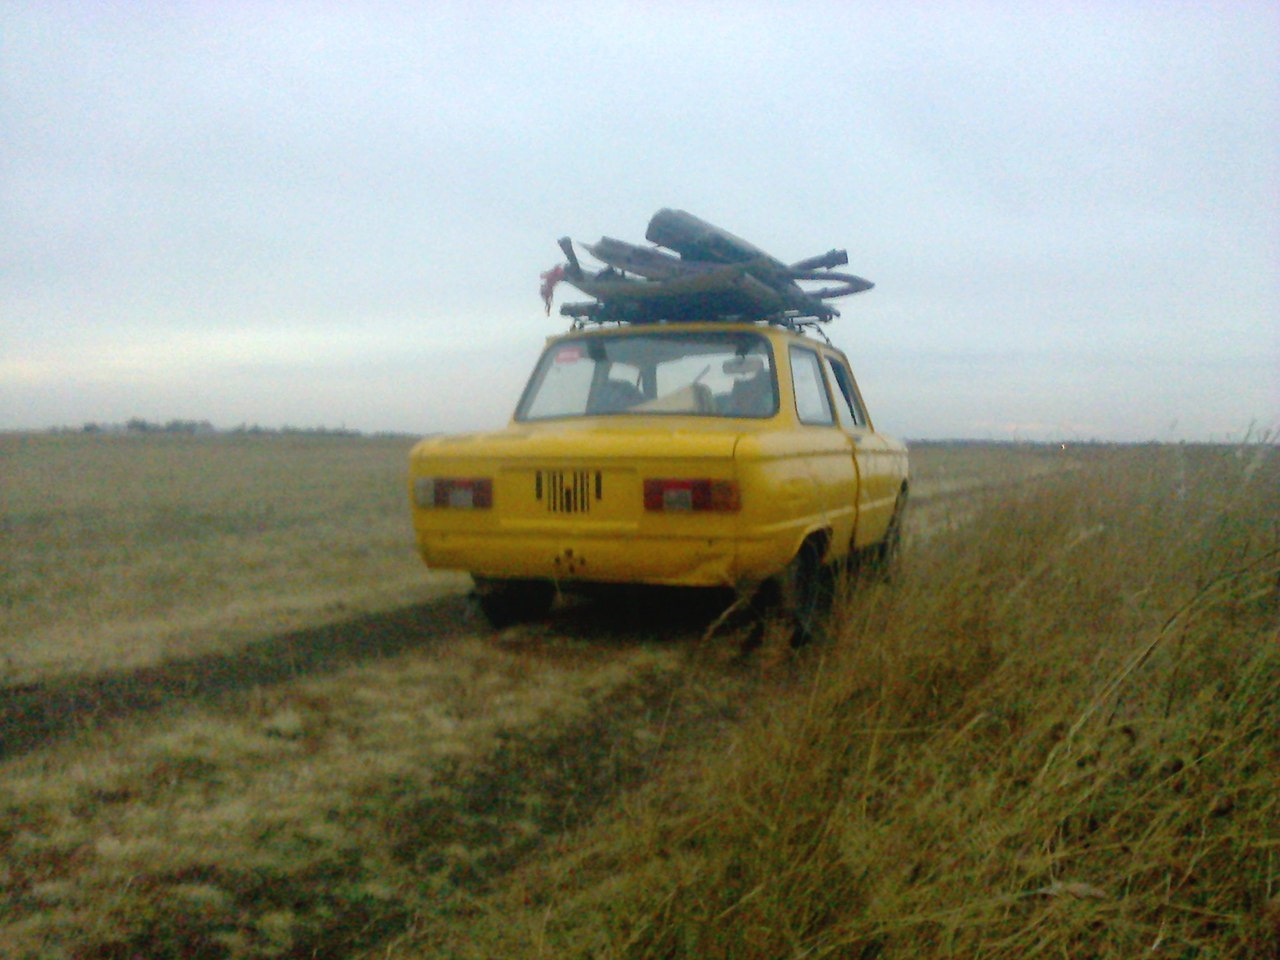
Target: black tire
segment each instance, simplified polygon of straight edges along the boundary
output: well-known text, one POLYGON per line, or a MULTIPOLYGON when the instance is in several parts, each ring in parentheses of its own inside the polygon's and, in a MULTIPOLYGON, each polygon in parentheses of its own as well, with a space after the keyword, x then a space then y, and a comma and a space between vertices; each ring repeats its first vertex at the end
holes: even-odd
POLYGON ((798 646, 826 638, 835 585, 835 572, 831 566, 823 563, 823 547, 820 541, 810 539, 804 543, 799 552, 776 578, 777 604, 779 613, 791 621, 792 627, 791 645, 798 646))
POLYGON ((906 492, 902 491, 898 496, 884 539, 869 550, 870 572, 879 579, 888 581, 897 565, 901 549, 902 529, 907 502, 906 492))
POLYGON ((498 579, 474 577, 475 587, 474 596, 483 614, 494 628, 500 629, 513 624, 542 618, 549 614, 557 593, 551 581, 498 579))

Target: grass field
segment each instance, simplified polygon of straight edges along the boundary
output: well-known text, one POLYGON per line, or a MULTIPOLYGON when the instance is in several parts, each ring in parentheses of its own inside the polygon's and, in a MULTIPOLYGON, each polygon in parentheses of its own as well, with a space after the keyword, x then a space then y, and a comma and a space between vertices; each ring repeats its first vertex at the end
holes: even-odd
POLYGON ((405 504, 408 439, 299 436, 33 435, 0 435, 0 681, 25 682, 60 673, 137 667, 241 645, 248 640, 330 620, 348 613, 387 609, 425 598, 432 591, 413 546, 405 504))
POLYGON ((545 623, 491 634, 469 613, 457 580, 432 582, 413 555, 403 499, 403 441, 318 438, 20 438, 3 438, 3 644, 11 679, 0 690, 0 722, 11 747, 0 761, 0 956, 89 958, 428 957, 1277 957, 1280 948, 1280 458, 1271 444, 1068 449, 930 445, 913 451, 918 496, 903 563, 889 583, 859 583, 841 599, 831 640, 793 654, 778 638, 743 656, 732 634, 700 640, 705 611, 567 608, 545 623))

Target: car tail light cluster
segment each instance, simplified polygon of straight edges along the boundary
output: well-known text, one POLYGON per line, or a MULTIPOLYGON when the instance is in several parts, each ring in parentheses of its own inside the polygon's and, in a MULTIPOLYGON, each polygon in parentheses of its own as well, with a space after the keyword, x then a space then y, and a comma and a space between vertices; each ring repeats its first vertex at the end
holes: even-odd
POLYGON ((421 508, 487 509, 492 507, 493 497, 492 478, 473 478, 419 477, 414 480, 414 497, 416 505, 421 508))
POLYGON ((646 511, 665 512, 737 512, 740 508, 739 486, 733 481, 706 479, 678 479, 664 478, 644 480, 644 504, 646 511))

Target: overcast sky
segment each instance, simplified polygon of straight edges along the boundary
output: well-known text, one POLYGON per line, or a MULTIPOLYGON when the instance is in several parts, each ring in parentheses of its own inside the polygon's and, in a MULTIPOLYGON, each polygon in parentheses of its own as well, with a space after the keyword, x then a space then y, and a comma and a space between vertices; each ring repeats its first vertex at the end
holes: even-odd
POLYGON ((567 325, 542 313, 538 275, 562 259, 555 238, 642 240, 649 216, 664 205, 687 209, 790 261, 839 246, 876 289, 846 300, 828 333, 850 356, 877 425, 908 438, 1223 440, 1280 424, 1280 4, 1263 2, 805 4, 723 3, 272 3, 0 2, 0 430, 143 418, 428 432, 503 425, 544 339, 567 325))

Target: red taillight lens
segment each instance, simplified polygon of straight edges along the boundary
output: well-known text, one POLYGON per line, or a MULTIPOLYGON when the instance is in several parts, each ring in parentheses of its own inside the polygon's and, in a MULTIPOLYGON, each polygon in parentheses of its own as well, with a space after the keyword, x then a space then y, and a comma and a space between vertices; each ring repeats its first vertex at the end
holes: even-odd
POLYGON ((741 508, 738 486, 732 481, 704 479, 645 479, 644 484, 644 504, 646 511, 665 512, 736 512, 741 508))
POLYGON ((415 501, 420 508, 488 509, 492 507, 492 480, 488 478, 458 478, 420 477, 415 479, 414 488, 415 501))

